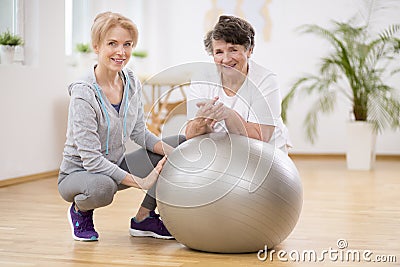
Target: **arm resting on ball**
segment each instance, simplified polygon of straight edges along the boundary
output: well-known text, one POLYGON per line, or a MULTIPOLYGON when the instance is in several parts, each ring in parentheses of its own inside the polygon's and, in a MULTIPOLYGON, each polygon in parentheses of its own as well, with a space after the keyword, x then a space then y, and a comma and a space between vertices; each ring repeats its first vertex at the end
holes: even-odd
POLYGON ((158 154, 161 155, 166 155, 168 156, 174 149, 173 147, 162 141, 158 141, 154 146, 153 151, 158 154))
POLYGON ((225 118, 225 123, 227 128, 230 133, 238 134, 262 141, 269 142, 271 138, 275 128, 275 126, 271 125, 267 125, 249 122, 246 122, 237 112, 232 109, 228 109, 228 115, 226 119, 225 118))

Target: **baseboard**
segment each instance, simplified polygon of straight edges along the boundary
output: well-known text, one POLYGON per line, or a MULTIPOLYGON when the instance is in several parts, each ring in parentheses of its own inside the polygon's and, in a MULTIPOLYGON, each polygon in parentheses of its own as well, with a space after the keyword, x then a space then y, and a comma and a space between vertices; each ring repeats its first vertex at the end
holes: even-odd
POLYGON ((295 159, 345 159, 345 154, 314 154, 296 153, 292 153, 294 154, 289 153, 290 158, 295 159))
MULTIPOLYGON (((22 183, 53 177, 57 177, 59 170, 52 170, 54 171, 45 172, 37 174, 2 180, 0 180, 0 187, 4 187, 22 183)), ((341 159, 345 160, 345 154, 309 154, 295 153, 291 154, 289 153, 290 158, 295 159, 328 159, 326 160, 333 159, 341 159)), ((378 160, 383 160, 400 161, 400 155, 377 155, 376 158, 378 160)))
POLYGON ((56 177, 58 176, 59 170, 52 170, 54 171, 50 171, 36 174, 25 176, 14 178, 2 180, 0 180, 0 187, 4 187, 18 184, 33 181, 43 179, 45 178, 56 177))
MULTIPOLYGON (((289 153, 289 156, 293 159, 341 159, 345 160, 347 155, 343 154, 312 154, 296 153, 292 153, 294 154, 289 153)), ((400 155, 376 155, 376 160, 391 160, 400 161, 400 155)))

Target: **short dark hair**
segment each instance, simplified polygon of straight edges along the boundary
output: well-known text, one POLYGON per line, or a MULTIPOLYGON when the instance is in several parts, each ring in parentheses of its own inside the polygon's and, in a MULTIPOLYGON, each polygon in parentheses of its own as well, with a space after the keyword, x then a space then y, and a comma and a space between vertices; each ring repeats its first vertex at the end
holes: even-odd
POLYGON ((254 39, 255 33, 254 29, 250 23, 245 20, 238 17, 225 15, 220 15, 219 20, 212 30, 207 33, 204 39, 204 43, 206 51, 211 55, 213 54, 212 40, 223 40, 228 43, 243 45, 247 49, 253 48, 255 44, 254 43, 254 39))

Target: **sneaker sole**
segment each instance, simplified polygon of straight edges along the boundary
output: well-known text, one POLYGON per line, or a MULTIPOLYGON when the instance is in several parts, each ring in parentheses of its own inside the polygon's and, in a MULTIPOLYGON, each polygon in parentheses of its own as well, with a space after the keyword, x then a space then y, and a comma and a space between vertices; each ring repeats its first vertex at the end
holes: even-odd
POLYGON ((70 216, 70 211, 72 207, 72 205, 67 211, 67 215, 68 221, 70 225, 72 233, 72 236, 74 240, 79 241, 90 242, 94 241, 98 241, 98 238, 94 237, 90 238, 91 239, 77 237, 74 233, 74 227, 72 221, 71 214, 70 216))
POLYGON ((134 237, 152 237, 160 239, 165 239, 167 240, 176 239, 172 236, 165 236, 159 235, 153 232, 149 231, 144 231, 132 229, 129 229, 130 235, 134 237))

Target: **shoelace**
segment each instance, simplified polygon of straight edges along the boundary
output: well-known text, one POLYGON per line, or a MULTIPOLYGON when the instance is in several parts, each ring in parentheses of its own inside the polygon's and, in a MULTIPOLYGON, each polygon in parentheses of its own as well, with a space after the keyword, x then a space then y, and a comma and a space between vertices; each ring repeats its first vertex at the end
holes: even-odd
POLYGON ((150 216, 154 218, 159 218, 160 216, 160 214, 157 214, 155 213, 150 216))
MULTIPOLYGON (((163 222, 159 219, 158 219, 156 225, 157 223, 157 227, 159 228, 162 233, 165 233, 167 230, 163 222)), ((161 216, 158 214, 156 214, 152 217, 155 218, 159 218, 161 216)))
POLYGON ((78 231, 82 232, 90 230, 90 231, 94 231, 93 217, 93 213, 92 210, 89 214, 85 215, 79 212, 80 217, 81 215, 82 221, 78 227, 78 231))
POLYGON ((156 226, 159 230, 161 234, 165 234, 169 233, 167 229, 164 224, 160 218, 160 214, 158 214, 154 212, 152 212, 150 216, 151 218, 155 218, 156 220, 155 225, 156 223, 156 226))

